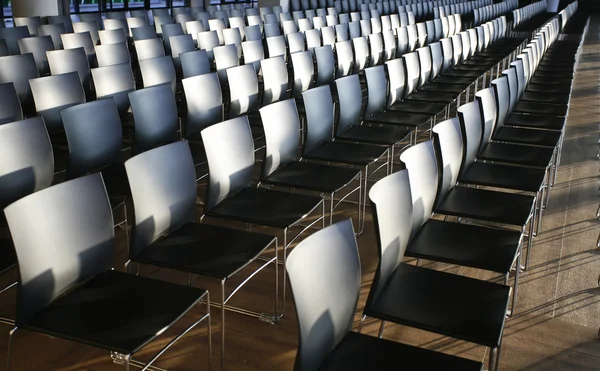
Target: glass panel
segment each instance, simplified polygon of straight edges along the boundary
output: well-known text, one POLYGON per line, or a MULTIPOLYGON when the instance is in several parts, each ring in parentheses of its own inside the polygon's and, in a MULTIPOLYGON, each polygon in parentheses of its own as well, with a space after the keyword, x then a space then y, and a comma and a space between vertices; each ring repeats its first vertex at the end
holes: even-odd
MULTIPOLYGON (((11 0, 2 0, 3 10, 3 16, 6 18, 12 17, 12 13, 11 0)), ((9 26, 9 20, 7 19, 5 19, 6 25, 9 26)), ((12 19, 11 18, 10 23, 12 23, 12 19)))
POLYGON ((76 1, 80 1, 79 10, 81 12, 95 12, 99 11, 99 0, 73 0, 76 1))
POLYGON ((125 0, 107 0, 109 1, 108 8, 111 9, 120 9, 124 8, 124 6, 125 0))
POLYGON ((165 8, 167 5, 167 0, 150 0, 150 7, 153 8, 165 8))
POLYGON ((128 5, 129 8, 140 8, 144 7, 144 0, 129 0, 128 5))
POLYGON ((76 0, 70 0, 69 5, 70 3, 70 12, 71 14, 76 12, 75 5, 76 0))
POLYGON ((184 0, 173 0, 172 5, 174 7, 183 7, 185 2, 184 0))

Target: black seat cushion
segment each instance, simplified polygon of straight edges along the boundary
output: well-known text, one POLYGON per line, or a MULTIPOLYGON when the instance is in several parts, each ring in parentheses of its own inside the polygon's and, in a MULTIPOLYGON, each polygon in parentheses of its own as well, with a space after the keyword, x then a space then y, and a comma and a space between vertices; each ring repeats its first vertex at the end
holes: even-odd
POLYGON ((417 368, 421 370, 441 371, 446 370, 481 371, 483 367, 481 363, 422 348, 407 345, 354 332, 349 332, 342 340, 327 356, 319 367, 318 371, 387 371, 398 370, 398 361, 402 360, 402 364, 410 365, 410 369, 417 368))
POLYGON ((542 129, 560 131, 562 131, 565 124, 566 119, 563 117, 556 117, 539 115, 525 114, 511 114, 505 121, 505 125, 507 126, 526 127, 542 129))
POLYGON ((435 97, 435 94, 443 93, 442 97, 445 95, 451 99, 455 99, 457 95, 463 92, 470 84, 467 85, 459 83, 454 84, 438 83, 433 82, 422 87, 430 87, 426 89, 421 88, 418 92, 410 94, 407 98, 411 100, 423 100, 430 101, 432 93, 435 97), (424 94, 424 97, 420 99, 416 97, 424 94))
POLYGON ((533 146, 516 144, 489 142, 480 153, 478 157, 479 159, 506 163, 524 166, 531 166, 541 168, 546 168, 552 159, 554 148, 533 146))
POLYGON ((483 227, 458 223, 447 222, 430 219, 421 227, 410 243, 406 251, 407 256, 420 258, 492 271, 504 274, 509 272, 515 259, 521 237, 521 233, 514 231, 483 227))
POLYGON ((449 77, 439 76, 430 83, 420 88, 420 90, 429 90, 429 86, 432 86, 433 90, 435 90, 435 86, 441 84, 461 85, 465 86, 465 87, 474 83, 476 78, 470 77, 463 77, 457 76, 449 77))
MULTIPOLYGON (((457 69, 456 67, 451 70, 443 73, 438 79, 447 78, 450 82, 452 77, 473 77, 473 80, 483 75, 488 70, 486 69, 482 70, 469 68, 465 69, 457 69)), ((445 79, 441 81, 446 81, 445 79)))
POLYGON ((554 104, 565 105, 569 103, 570 95, 570 89, 565 92, 545 92, 525 91, 521 97, 521 101, 537 102, 544 103, 549 103, 554 104))
POLYGON ((566 116, 568 109, 568 105, 557 105, 544 103, 528 102, 521 101, 516 104, 514 108, 513 113, 517 113, 521 112, 524 113, 537 114, 551 116, 557 116, 562 117, 566 116))
POLYGON ((393 145, 405 140, 408 138, 412 131, 411 129, 391 125, 379 126, 368 126, 364 125, 362 126, 356 126, 351 128, 345 132, 336 136, 337 140, 345 140, 369 143, 385 145, 393 145))
POLYGON ((462 187, 458 186, 452 188, 446 195, 434 211, 441 214, 457 216, 491 222, 507 224, 521 227, 525 226, 532 212, 534 204, 534 197, 526 195, 493 191, 481 189, 462 187))
POLYGON ((564 94, 568 94, 571 90, 572 82, 568 82, 561 84, 548 84, 538 83, 528 84, 526 88, 525 92, 537 92, 550 94, 553 93, 564 94))
POLYGON ((327 142, 320 147, 303 156, 307 159, 311 159, 357 165, 364 166, 371 164, 384 155, 387 150, 386 146, 367 144, 363 144, 341 141, 334 141, 332 142, 327 142))
POLYGON ((510 287, 489 282, 406 264, 400 264, 393 273, 385 285, 377 300, 369 304, 365 309, 365 315, 445 335, 483 345, 493 347, 499 344, 504 325, 510 292, 510 287))
POLYGON ((559 69, 555 70, 536 70, 535 74, 533 75, 534 77, 551 79, 558 78, 573 78, 574 72, 572 68, 571 70, 565 69, 559 69))
POLYGON ((134 261, 192 273, 222 279, 228 278, 246 266, 262 253, 269 245, 275 241, 275 237, 268 235, 221 227, 207 224, 189 223, 161 238, 143 250, 132 259, 134 261))
POLYGON ((329 194, 337 191, 343 188, 359 175, 360 170, 347 167, 327 165, 323 164, 306 162, 293 162, 277 170, 263 180, 263 183, 328 193, 329 194))
POLYGON ((130 354, 137 351, 180 318, 199 301, 206 291, 202 289, 194 288, 111 270, 97 276, 58 299, 32 316, 27 323, 19 326, 50 335, 125 354, 130 354))
POLYGON ((322 199, 317 197, 270 190, 262 188, 245 188, 237 193, 228 197, 206 213, 207 215, 222 218, 260 225, 278 228, 287 228, 295 224, 313 211, 321 203, 322 199))
POLYGON ((493 140, 503 142, 527 144, 542 146, 555 147, 560 140, 561 132, 548 130, 543 130, 524 128, 507 127, 503 126, 496 133, 493 138, 493 140))
POLYGON ((463 174, 458 178, 460 183, 478 185, 531 192, 538 192, 543 184, 546 171, 541 168, 529 168, 517 166, 493 163, 475 162, 465 170, 463 174))
POLYGON ((2 237, 0 240, 0 275, 15 266, 17 262, 17 258, 12 240, 8 237, 2 237))
MULTIPOLYGON (((445 103, 439 103, 434 100, 425 102, 417 102, 409 100, 412 95, 411 93, 407 98, 407 100, 395 103, 388 108, 388 111, 399 112, 403 112, 419 114, 432 116, 444 111, 447 104, 445 103)), ((431 93, 430 96, 433 100, 435 93, 431 93)))
POLYGON ((433 115, 421 114, 396 111, 386 111, 364 119, 365 122, 380 123, 404 126, 405 127, 411 126, 416 127, 427 124, 430 124, 431 119, 433 115))
POLYGON ((567 84, 572 82, 573 78, 566 78, 564 77, 560 78, 556 78, 540 77, 532 76, 529 83, 532 84, 541 84, 560 85, 567 84))

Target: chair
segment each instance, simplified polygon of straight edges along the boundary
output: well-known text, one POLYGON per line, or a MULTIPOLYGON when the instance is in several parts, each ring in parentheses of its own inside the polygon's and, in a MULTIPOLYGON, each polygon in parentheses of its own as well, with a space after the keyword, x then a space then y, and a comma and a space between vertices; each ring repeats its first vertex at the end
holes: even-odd
POLYGON ((42 25, 41 17, 37 16, 30 17, 13 17, 13 20, 15 27, 27 27, 28 31, 31 36, 38 36, 38 27, 42 25))
MULTIPOLYGON (((62 40, 64 49, 71 49, 76 48, 83 47, 87 55, 90 66, 96 66, 97 64, 95 50, 94 45, 96 44, 93 39, 89 32, 82 32, 84 33, 64 34, 60 36, 62 40)), ((77 25, 77 23, 73 26, 77 25)))
POLYGON ((242 50, 241 45, 242 41, 242 37, 241 33, 238 28, 230 28, 222 30, 224 39, 224 45, 235 45, 238 53, 238 59, 242 58, 242 50))
MULTIPOLYGON (((419 200, 424 193, 429 196, 430 186, 423 191, 418 187, 424 187, 429 176, 429 168, 409 168, 393 174, 376 183, 369 192, 377 237, 377 246, 379 257, 379 262, 363 314, 359 331, 366 317, 376 318, 382 321, 378 337, 383 337, 384 325, 386 321, 417 328, 490 347, 489 370, 497 370, 501 343, 510 291, 508 286, 401 263, 406 249, 415 220, 419 219, 423 206, 419 200)), ((403 153, 402 158, 424 155, 422 143, 411 148, 403 153)))
POLYGON ((267 43, 268 56, 271 58, 278 56, 282 56, 287 63, 287 47, 285 39, 283 36, 274 36, 272 37, 267 37, 266 41, 267 43))
POLYGON ((180 24, 176 23, 171 24, 164 24, 162 27, 162 35, 164 47, 167 54, 171 54, 170 38, 174 36, 185 35, 185 34, 180 24))
POLYGON ((2 103, 0 106, 0 125, 12 122, 23 120, 23 110, 20 103, 15 86, 11 83, 4 83, 0 85, 0 100, 2 103))
MULTIPOLYGON (((221 338, 221 353, 222 365, 225 357, 225 309, 239 311, 227 304, 234 294, 255 274, 272 263, 277 264, 277 254, 273 257, 266 257, 267 262, 260 262, 260 267, 254 270, 250 276, 226 294, 226 284, 239 272, 250 265, 273 244, 277 249, 277 239, 272 236, 199 223, 196 208, 196 200, 197 188, 193 161, 186 141, 180 141, 145 152, 132 158, 126 162, 127 173, 131 183, 136 222, 132 229, 132 238, 128 264, 132 263, 150 265, 185 272, 190 276, 197 275, 220 280, 221 338)), ((244 314, 251 316, 275 321, 278 305, 277 287, 275 284, 275 314, 271 315, 244 310, 244 314)))
POLYGON ((119 30, 123 30, 123 32, 126 36, 130 36, 130 32, 128 27, 128 23, 126 19, 124 18, 118 18, 114 19, 108 18, 103 20, 104 26, 104 30, 106 31, 119 30))
MULTIPOLYGON (((98 23, 94 22, 81 22, 77 22, 73 23, 73 29, 76 34, 84 33, 88 32, 92 41, 92 45, 98 45, 100 40, 99 35, 99 30, 98 23)), ((64 38, 62 35, 61 38, 62 39, 64 44, 64 38)))
POLYGON ((183 79, 182 82, 187 104, 187 120, 185 121, 184 138, 199 138, 199 133, 205 128, 224 120, 223 101, 219 79, 216 73, 211 73, 183 79))
POLYGON ((139 61, 156 58, 163 57, 166 55, 165 50, 163 44, 161 40, 157 38, 149 39, 135 41, 134 44, 138 60, 139 61))
MULTIPOLYGON (((99 13, 81 13, 78 15, 81 22, 85 22, 86 23, 91 22, 96 23, 97 29, 101 29, 103 25, 103 21, 101 13, 97 12, 99 13)), ((75 32, 80 32, 76 30, 74 25, 75 32)))
POLYGON ((319 193, 325 202, 329 201, 329 224, 332 224, 334 208, 340 204, 335 204, 335 195, 348 187, 352 181, 358 180, 358 186, 350 188, 341 198, 343 200, 354 192, 358 192, 358 205, 357 224, 361 223, 361 205, 362 175, 360 170, 308 162, 302 162, 299 144, 301 131, 297 108, 293 98, 268 105, 260 109, 260 113, 266 140, 266 146, 263 160, 260 180, 260 184, 298 189, 319 193))
POLYGON ((39 36, 50 36, 54 45, 54 49, 58 50, 63 48, 62 40, 60 35, 67 33, 66 28, 65 30, 65 25, 61 24, 49 24, 47 25, 43 25, 39 26, 38 31, 39 36))
POLYGON ((301 52, 297 52, 290 55, 293 69, 293 77, 294 79, 291 93, 292 97, 297 97, 305 91, 309 89, 313 86, 314 74, 314 66, 312 56, 310 51, 305 51, 301 52))
POLYGON ((315 82, 316 86, 326 85, 333 84, 335 77, 335 57, 331 45, 326 45, 321 47, 314 49, 317 67, 317 73, 315 78, 315 82))
POLYGON ((90 66, 87 57, 83 48, 75 48, 77 49, 56 50, 47 52, 48 61, 52 75, 58 75, 73 72, 77 72, 82 86, 83 87, 87 97, 92 97, 92 90, 90 78, 91 78, 90 66))
POLYGON ((151 28, 148 23, 148 18, 144 16, 145 17, 138 17, 132 16, 132 17, 126 19, 127 24, 127 28, 129 32, 128 36, 133 37, 133 29, 143 27, 147 27, 151 28))
POLYGON ((207 31, 205 32, 201 32, 197 34, 198 48, 206 51, 212 64, 214 61, 214 56, 213 49, 221 45, 220 44, 216 31, 207 31))
POLYGON ((293 371, 308 371, 312 370, 327 371, 356 370, 384 370, 399 359, 429 370, 440 369, 449 369, 471 371, 479 371, 484 366, 480 363, 432 351, 361 334, 351 331, 361 288, 361 271, 359 253, 352 225, 348 219, 315 233, 301 242, 289 256, 286 267, 289 277, 300 329, 298 350, 293 371))
POLYGON ((12 83, 14 86, 23 109, 24 113, 28 113, 35 112, 35 110, 31 88, 29 84, 29 80, 39 77, 39 72, 32 54, 13 55, 12 56, 0 57, 0 83, 12 83))
POLYGON ((156 38, 158 37, 156 33, 155 28, 152 26, 139 26, 141 27, 136 27, 130 29, 133 41, 136 41, 149 39, 156 38))
POLYGON ((50 135, 63 131, 63 125, 60 112, 64 109, 78 104, 85 103, 85 94, 77 71, 63 74, 31 79, 29 82, 34 100, 37 115, 42 117, 50 135))
POLYGON ((181 64, 180 55, 181 53, 190 52, 196 50, 192 37, 188 34, 184 34, 186 35, 170 36, 171 53, 176 71, 181 74, 182 68, 181 64))
POLYGON ((261 69, 263 73, 263 92, 261 105, 264 106, 288 98, 288 88, 289 84, 287 67, 283 56, 277 56, 261 60, 260 63, 261 69))
POLYGON ((73 23, 70 16, 68 15, 56 15, 52 16, 47 16, 46 19, 49 25, 58 25, 62 24, 66 32, 64 33, 73 33, 74 31, 73 27, 73 23))
POLYGON ((335 44, 336 55, 337 57, 336 74, 336 78, 347 76, 354 71, 354 54, 352 46, 352 42, 348 40, 348 41, 339 42, 335 44))
POLYGON ((49 73, 48 58, 47 60, 46 52, 49 51, 54 50, 54 45, 51 36, 39 36, 37 37, 32 37, 22 38, 18 40, 20 54, 24 54, 31 53, 35 59, 37 67, 39 71, 40 75, 45 75, 49 73))
POLYGON ((133 153, 138 154, 177 140, 177 132, 180 128, 180 123, 177 108, 177 103, 173 95, 169 84, 162 84, 138 90, 130 90, 127 98, 131 105, 131 109, 133 116, 135 132, 134 131, 133 153))
POLYGON ((255 70, 255 73, 258 75, 260 71, 260 61, 265 59, 264 50, 261 39, 255 40, 245 41, 241 43, 241 47, 243 52, 244 62, 246 64, 251 64, 255 70))
POLYGON ((150 365, 173 343, 203 320, 210 320, 208 293, 204 290, 136 276, 112 270, 115 243, 112 213, 101 176, 93 174, 37 192, 10 205, 5 212, 15 245, 20 273, 19 278, 15 327, 10 332, 7 367, 10 367, 10 355, 15 332, 20 328, 97 347, 122 354, 126 367, 131 361, 131 356, 169 327, 202 300, 206 300, 207 312, 162 349, 149 361, 150 365), (125 324, 135 324, 135 330, 122 334, 125 324), (72 228, 67 231, 60 227, 65 223, 72 228), (155 302, 155 295, 159 295, 165 301, 155 302))
POLYGON ((130 64, 118 64, 113 66, 100 67, 91 69, 91 73, 93 80, 97 99, 112 98, 115 102, 120 116, 123 117, 128 113, 130 106, 130 102, 128 97, 129 93, 135 90, 135 80, 130 64))
POLYGON ((174 95, 176 92, 176 73, 171 56, 163 56, 163 57, 141 60, 139 61, 139 65, 143 81, 144 87, 148 87, 165 83, 170 83, 174 95))
POLYGON ((11 55, 15 55, 20 54, 20 48, 19 50, 18 40, 22 38, 27 38, 31 37, 28 27, 24 26, 18 27, 19 26, 11 28, 0 28, 0 38, 5 40, 11 55))
POLYGON ((259 88, 257 76, 252 65, 243 65, 241 66, 231 67, 226 70, 228 84, 230 87, 230 101, 228 113, 228 118, 233 118, 242 115, 248 115, 251 125, 256 126, 254 118, 259 118, 254 114, 257 112, 259 103, 259 88))
POLYGON ((252 25, 246 26, 244 31, 245 33, 245 40, 248 41, 261 40, 262 36, 261 25, 255 24, 256 25, 252 25))
POLYGON ((359 73, 368 67, 370 60, 370 54, 367 37, 358 37, 353 39, 352 38, 352 43, 354 50, 354 56, 355 60, 354 65, 354 73, 359 73))
POLYGON ((209 58, 207 52, 204 50, 195 50, 193 51, 185 52, 179 54, 183 78, 186 78, 200 75, 210 73, 211 71, 209 58))
MULTIPOLYGON (((226 219, 269 227, 283 230, 284 266, 286 258, 286 248, 306 230, 320 221, 324 222, 324 204, 321 198, 306 195, 275 191, 263 188, 251 188, 252 172, 254 161, 254 150, 252 135, 247 117, 241 116, 206 128, 201 132, 209 167, 209 178, 204 201, 204 214, 201 219, 209 218, 226 219), (314 220, 308 221, 308 226, 304 227, 294 238, 288 240, 288 232, 316 210, 319 206, 323 207, 322 213, 314 220)), ((276 314, 278 319, 285 313, 286 279, 284 275, 282 293, 282 310, 276 314)))
POLYGON ((226 45, 222 46, 216 47, 213 50, 216 68, 222 88, 226 89, 228 88, 226 70, 232 67, 239 66, 239 61, 237 49, 235 45, 226 45))
POLYGON ((290 55, 297 52, 306 51, 306 43, 305 36, 302 32, 298 32, 285 35, 287 39, 288 51, 290 55))
POLYGON ((384 49, 383 38, 381 32, 376 34, 372 34, 368 35, 368 39, 370 48, 370 55, 369 66, 374 66, 382 64, 384 60, 384 49))
POLYGON ((115 29, 107 30, 102 30, 98 32, 100 41, 101 44, 106 45, 110 44, 127 43, 127 34, 124 29, 120 28, 115 29))
POLYGON ((131 64, 131 56, 126 43, 116 43, 116 44, 98 45, 95 46, 97 62, 98 67, 103 67, 115 65, 120 64, 131 64))

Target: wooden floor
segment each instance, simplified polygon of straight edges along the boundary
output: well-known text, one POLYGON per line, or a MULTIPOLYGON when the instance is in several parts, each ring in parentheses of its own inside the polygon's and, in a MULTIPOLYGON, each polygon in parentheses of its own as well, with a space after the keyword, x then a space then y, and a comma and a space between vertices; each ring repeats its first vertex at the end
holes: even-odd
MULTIPOLYGON (((593 16, 577 72, 562 157, 556 185, 551 193, 550 202, 544 214, 541 232, 535 240, 530 269, 522 276, 516 315, 507 322, 500 364, 500 370, 600 370, 600 339, 596 336, 600 325, 600 289, 597 284, 600 271, 600 251, 595 246, 600 229, 595 215, 600 199, 598 192, 600 162, 595 157, 600 126, 600 16, 593 16)), ((297 327, 291 296, 288 296, 286 315, 276 326, 234 313, 226 313, 226 369, 239 371, 292 370, 297 343, 297 327)), ((113 363, 107 352, 65 341, 22 331, 16 334, 12 362, 13 370, 118 370, 123 368, 113 363)), ((399 326, 388 324, 385 334, 386 338, 482 361, 486 360, 486 351, 483 347, 399 326)), ((207 326, 200 326, 181 340, 160 359, 157 366, 175 370, 207 370, 207 326)), ((272 312, 274 267, 270 266, 239 292, 232 304, 267 312, 272 312)), ((370 286, 377 260, 372 221, 368 216, 365 233, 358 239, 363 268, 363 290, 357 315, 358 319, 370 286)), ((176 333, 203 312, 199 307, 139 354, 140 360, 146 360, 176 333)), ((219 369, 220 363, 221 319, 217 310, 213 310, 212 329, 213 351, 213 369, 219 369)), ((142 275, 184 283, 188 280, 184 274, 142 266, 142 275)), ((495 279, 486 273, 442 264, 425 262, 429 267, 485 279, 495 279)), ((15 291, 2 295, 0 314, 11 317, 15 291)), ((218 284, 197 278, 193 285, 210 288, 213 299, 218 299, 218 284)), ((122 267, 126 257, 122 231, 118 231, 118 267, 122 267)), ((5 359, 9 327, 4 325, 4 335, 0 336, 0 365, 5 359)), ((363 331, 375 335, 380 327, 377 321, 369 321, 363 331)), ((347 209, 336 214, 338 220, 349 214, 347 209)), ((1 283, 10 281, 12 277, 3 277, 1 283)))

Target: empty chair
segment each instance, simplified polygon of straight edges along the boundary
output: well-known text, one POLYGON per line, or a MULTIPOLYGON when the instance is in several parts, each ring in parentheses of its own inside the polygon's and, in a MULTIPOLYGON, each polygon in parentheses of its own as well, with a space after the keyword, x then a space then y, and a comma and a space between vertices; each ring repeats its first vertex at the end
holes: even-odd
POLYGON ((261 106, 264 106, 280 100, 288 98, 288 84, 289 86, 287 66, 282 55, 261 60, 260 64, 263 76, 263 93, 261 106))
POLYGON ((189 138, 198 138, 200 131, 207 127, 223 121, 224 117, 223 108, 223 100, 218 76, 215 72, 183 79, 182 82, 186 98, 187 108, 187 116, 186 125, 184 128, 184 137, 189 138))
POLYGON ((58 75, 73 72, 77 72, 85 92, 89 95, 91 91, 90 70, 89 63, 83 48, 72 49, 52 51, 48 51, 48 61, 52 75, 58 75))
POLYGON ((197 37, 198 33, 203 32, 207 31, 206 30, 203 23, 202 22, 197 20, 192 20, 194 21, 187 21, 185 25, 186 33, 192 35, 192 37, 197 47, 198 40, 197 42, 197 37))
POLYGON ((54 45, 54 49, 58 50, 63 48, 62 40, 61 38, 61 34, 67 33, 64 24, 49 24, 47 25, 43 25, 39 26, 38 33, 39 36, 50 36, 54 45))
POLYGON ((35 61, 32 54, 13 55, 12 56, 0 57, 0 83, 12 83, 14 86, 22 106, 25 113, 35 112, 35 108, 33 105, 33 97, 31 92, 31 88, 29 84, 29 80, 39 77, 39 72, 35 61))
POLYGON ((149 26, 143 26, 139 27, 131 28, 131 32, 133 40, 136 41, 149 39, 156 38, 158 37, 154 28, 155 27, 149 26))
POLYGON ((216 31, 207 31, 205 32, 201 32, 197 34, 198 42, 198 48, 201 49, 206 50, 208 56, 211 63, 214 61, 214 56, 213 49, 221 44, 220 43, 216 31))
POLYGON ((230 17, 229 19, 230 29, 234 29, 237 28, 240 35, 241 39, 245 39, 245 27, 246 25, 244 17, 230 17))
POLYGON ((157 147, 174 141, 178 139, 177 131, 180 127, 176 101, 173 95, 169 84, 162 84, 134 91, 130 90, 127 100, 131 105, 131 109, 133 116, 135 132, 134 131, 133 153, 138 154, 157 147))
POLYGON ((11 122, 18 121, 23 119, 23 110, 20 103, 19 98, 15 89, 14 85, 11 83, 2 83, 0 86, 0 100, 2 103, 0 106, 0 125, 11 122))
POLYGON ((85 103, 86 100, 84 91, 77 71, 63 74, 31 79, 29 82, 34 100, 37 114, 43 118, 49 133, 54 134, 63 130, 62 120, 59 112, 64 109, 78 104, 85 103))
POLYGON ((42 25, 41 17, 37 16, 31 17, 13 17, 13 20, 15 27, 27 27, 30 35, 34 36, 38 36, 38 27, 42 25))
POLYGON ((163 42, 165 47, 165 51, 169 54, 171 53, 170 38, 173 36, 183 35, 185 34, 180 24, 176 23, 177 24, 167 24, 163 25, 162 30, 162 34, 163 42))
POLYGON ((245 27, 245 40, 248 41, 261 40, 262 36, 260 26, 256 25, 253 25, 245 27))
POLYGON ((336 78, 346 76, 352 73, 354 69, 354 55, 352 46, 352 42, 348 40, 348 41, 339 42, 335 44, 336 46, 337 63, 336 70, 336 78))
POLYGON ((227 45, 235 45, 237 49, 238 53, 238 58, 241 58, 242 54, 242 47, 241 49, 242 38, 241 34, 238 28, 233 28, 231 29, 226 29, 222 30, 224 39, 224 44, 227 45))
POLYGON ((224 45, 224 40, 222 30, 226 28, 228 28, 227 27, 223 19, 210 19, 208 22, 209 28, 211 31, 215 31, 219 40, 220 45, 224 45))
POLYGON ((228 82, 230 89, 230 102, 228 116, 231 118, 239 116, 243 114, 249 114, 254 113, 258 110, 259 96, 259 89, 257 76, 252 65, 243 65, 241 66, 232 67, 226 70, 228 82))
POLYGON ((150 39, 135 41, 134 44, 138 60, 140 61, 148 59, 163 57, 166 55, 165 50, 163 44, 160 39, 154 38, 150 39))
MULTIPOLYGON (((101 176, 94 174, 57 185, 35 193, 14 203, 6 209, 6 216, 15 244, 19 268, 19 281, 17 298, 16 327, 73 341, 124 354, 133 354, 150 342, 202 300, 208 299, 206 290, 182 286, 162 281, 148 279, 113 270, 115 241, 112 212, 101 176), (123 335, 122 330, 128 324, 140 330, 123 335), (53 272, 61 280, 53 279, 42 272, 53 272), (166 300, 156 304, 154 295, 160 295, 166 300), (96 329, 100 322, 103 329, 100 334, 96 329), (68 225, 72 228, 64 232, 63 225, 68 225), (42 280, 44 284, 31 284, 42 280)), ((195 320, 180 336, 189 331, 203 320, 210 320, 210 315, 206 314, 195 320)), ((166 350, 162 348, 150 363, 166 350)), ((129 366, 129 356, 124 363, 129 366)))
POLYGON ((196 48, 193 41, 191 35, 187 34, 185 35, 171 36, 170 41, 171 49, 171 53, 175 67, 177 72, 181 73, 181 68, 180 54, 182 53, 194 51, 196 48))
POLYGON ((288 51, 290 55, 297 52, 305 51, 306 49, 306 42, 304 33, 298 32, 286 35, 287 40, 288 44, 288 51))
POLYGON ((326 85, 333 83, 335 76, 335 59, 333 51, 331 45, 325 45, 314 50, 316 60, 317 68, 317 72, 315 82, 317 86, 326 85))
MULTIPOLYGON (((95 22, 77 22, 73 24, 74 31, 76 34, 83 33, 88 33, 92 41, 92 45, 97 45, 100 41, 98 24, 95 22)), ((64 44, 64 36, 60 36, 62 37, 64 44)))
POLYGON ((195 21, 195 17, 191 14, 187 13, 183 13, 185 14, 179 14, 174 17, 174 21, 179 24, 180 24, 183 30, 183 31, 187 33, 187 22, 195 21))
POLYGON ((174 95, 176 91, 176 73, 171 56, 164 56, 150 59, 140 60, 139 63, 143 83, 144 87, 148 87, 165 83, 170 83, 174 95))
POLYGON ((100 43, 104 45, 110 44, 127 43, 127 36, 125 32, 121 27, 116 29, 108 30, 103 30, 99 31, 100 43))
POLYGON ((108 66, 119 64, 131 64, 130 54, 126 43, 117 43, 117 44, 97 45, 95 47, 96 52, 97 64, 99 67, 103 67, 108 66))
POLYGON ((173 24, 174 22, 173 18, 169 15, 168 14, 164 15, 154 16, 153 20, 154 22, 154 26, 157 34, 160 35, 163 33, 162 28, 163 25, 173 24))
POLYGON ((370 59, 369 66, 375 66, 381 64, 384 60, 384 46, 381 32, 376 34, 372 34, 368 35, 368 38, 370 50, 370 59))
POLYGON ((294 80, 292 87, 292 97, 296 97, 313 86, 314 74, 314 66, 312 56, 309 51, 295 53, 290 55, 292 62, 294 80))
POLYGON ((46 19, 49 25, 58 25, 62 24, 66 32, 70 33, 74 33, 72 18, 68 15, 55 15, 53 16, 47 16, 46 19))
POLYGON ((185 52, 179 54, 183 78, 186 78, 203 74, 210 73, 211 71, 209 58, 207 52, 204 50, 195 50, 193 51, 185 52))
POLYGON ((132 70, 130 64, 117 64, 112 66, 100 67, 91 69, 91 73, 93 80, 97 99, 112 98, 117 106, 118 111, 121 116, 127 114, 130 105, 128 93, 135 90, 135 82, 132 70))
POLYGON ((352 39, 352 42, 354 50, 354 72, 357 73, 365 69, 368 65, 370 61, 370 55, 368 42, 366 37, 359 37, 352 39))
POLYGON ((227 79, 226 70, 231 67, 239 66, 239 60, 236 45, 223 45, 225 46, 220 46, 213 49, 214 56, 217 73, 219 77, 222 87, 227 87, 227 79))
POLYGON ((147 17, 129 17, 131 18, 127 18, 127 25, 129 32, 129 36, 133 36, 133 29, 143 27, 151 27, 148 25, 148 21, 147 17))
POLYGON ((258 74, 260 70, 260 61, 265 58, 264 54, 264 50, 262 40, 243 41, 241 45, 243 51, 244 61, 245 64, 252 64, 254 68, 256 73, 258 74))
POLYGON ((130 36, 130 33, 126 19, 112 19, 108 18, 103 20, 104 26, 104 30, 117 30, 119 29, 124 30, 123 31, 126 36, 130 36))
POLYGON ((280 27, 278 23, 266 23, 264 26, 264 34, 266 38, 268 38, 282 35, 280 27))
MULTIPOLYGON (((98 30, 102 27, 102 23, 103 21, 101 13, 97 12, 92 12, 94 13, 80 13, 78 16, 81 22, 92 22, 96 23, 97 27, 98 30)), ((75 30, 75 32, 80 32, 76 30, 75 30)))
POLYGON ((371 369, 382 370, 401 359, 409 364, 417 364, 427 370, 446 369, 477 371, 482 369, 482 363, 468 360, 351 331, 361 288, 361 264, 353 227, 350 220, 345 220, 313 234, 302 241, 291 253, 285 266, 289 277, 300 329, 298 350, 294 367, 294 371, 324 370, 337 371, 356 369, 362 370, 371 369), (327 314, 327 320, 323 320, 323 313, 327 314))
POLYGON ((25 54, 30 53, 32 54, 38 69, 41 75, 45 75, 49 73, 48 62, 48 58, 45 53, 50 50, 54 50, 54 44, 50 36, 38 36, 36 37, 26 37, 18 40, 19 48, 21 50, 21 54, 25 54))

